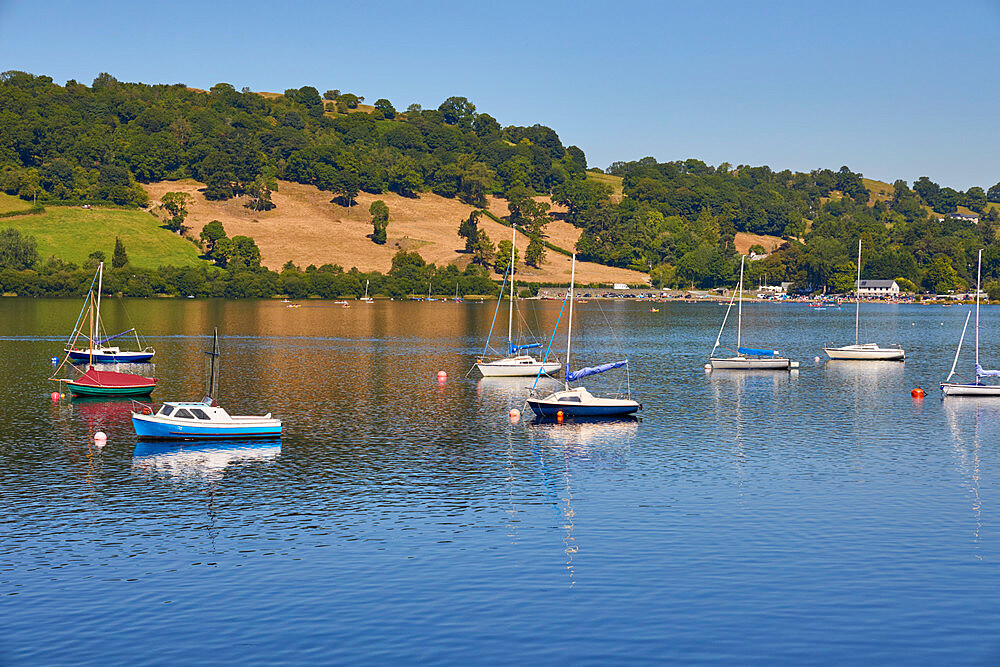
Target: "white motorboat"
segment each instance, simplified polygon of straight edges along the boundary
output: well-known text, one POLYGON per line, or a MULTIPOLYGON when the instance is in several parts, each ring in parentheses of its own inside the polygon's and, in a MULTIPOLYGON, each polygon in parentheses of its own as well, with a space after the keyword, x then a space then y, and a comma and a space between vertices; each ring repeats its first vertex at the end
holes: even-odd
POLYGON ((830 359, 849 360, 903 361, 905 357, 905 350, 899 345, 886 348, 881 347, 875 343, 868 343, 860 344, 859 339, 859 332, 861 257, 861 241, 859 238, 857 269, 857 279, 855 288, 856 306, 855 329, 855 344, 838 347, 823 347, 830 359))
POLYGON ((742 295, 745 261, 745 257, 741 257, 740 277, 737 290, 733 295, 730 301, 716 341, 710 354, 710 365, 712 369, 743 370, 787 370, 798 368, 799 364, 781 356, 777 350, 742 347, 742 295), (715 352, 720 346, 721 337, 726 325, 733 303, 739 299, 736 350, 729 350, 736 353, 733 357, 716 357, 715 352))

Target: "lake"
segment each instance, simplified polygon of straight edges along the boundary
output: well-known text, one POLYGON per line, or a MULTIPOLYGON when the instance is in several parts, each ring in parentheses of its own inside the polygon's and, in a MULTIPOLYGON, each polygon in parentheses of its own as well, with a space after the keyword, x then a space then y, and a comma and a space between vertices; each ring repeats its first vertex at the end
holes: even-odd
MULTIPOLYGON (((629 357, 632 393, 643 405, 639 420, 602 423, 510 423, 508 410, 522 407, 526 379, 486 381, 467 373, 482 352, 496 304, 383 302, 347 308, 312 300, 293 310, 276 301, 105 300, 108 333, 136 326, 156 351, 154 400, 197 400, 204 394, 211 329, 218 325, 222 355, 219 400, 234 415, 272 412, 286 423, 282 441, 207 445, 137 445, 129 420, 130 401, 50 400, 52 363, 79 315, 79 300, 0 299, 0 663, 419 663, 816 662, 995 664, 1000 658, 1000 540, 996 528, 1000 499, 1000 400, 939 397, 968 306, 867 305, 862 308, 861 339, 905 345, 906 363, 825 362, 822 345, 853 343, 854 309, 815 312, 803 304, 745 304, 743 345, 774 346, 802 364, 797 373, 704 372, 725 308, 716 304, 660 304, 657 314, 641 303, 592 301, 578 307, 573 347, 574 368, 629 357), (96 430, 109 434, 104 448, 93 445, 96 430), (923 401, 909 395, 918 384, 928 391, 923 401)), ((980 357, 985 367, 1000 365, 1000 309, 984 307, 980 357)), ((521 302, 519 321, 548 334, 560 313, 558 302, 521 302)), ((584 382, 592 390, 618 391, 626 374, 614 371, 584 382)), ((959 372, 972 368, 970 324, 959 372)), ((507 319, 500 315, 493 347, 503 347, 507 319)), ((566 341, 561 330, 553 347, 562 357, 566 341)))

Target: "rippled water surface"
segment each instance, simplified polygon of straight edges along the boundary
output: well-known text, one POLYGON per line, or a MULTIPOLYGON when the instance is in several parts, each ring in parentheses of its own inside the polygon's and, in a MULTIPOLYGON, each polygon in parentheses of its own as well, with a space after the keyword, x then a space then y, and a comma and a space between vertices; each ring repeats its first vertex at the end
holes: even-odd
MULTIPOLYGON (((380 303, 343 308, 317 301, 292 310, 277 302, 107 301, 108 330, 138 325, 156 350, 157 399, 195 399, 204 394, 207 336, 218 325, 223 355, 220 400, 234 414, 276 413, 286 424, 282 441, 179 446, 136 444, 127 401, 49 400, 51 363, 78 315, 79 301, 1 299, 0 315, 0 663, 468 662, 781 661, 996 663, 1000 658, 1000 545, 997 530, 1000 400, 941 399, 936 387, 950 366, 967 307, 871 306, 863 310, 862 337, 907 347, 906 363, 813 362, 825 343, 853 343, 853 310, 814 312, 802 305, 746 305, 744 345, 776 346, 803 364, 796 374, 706 373, 703 369, 725 309, 715 304, 664 304, 658 314, 637 303, 582 304, 574 341, 574 364, 601 363, 627 353, 642 420, 610 423, 511 424, 507 411, 522 404, 524 381, 466 379, 491 324, 491 303, 380 303), (103 449, 91 442, 97 429, 110 434, 103 449), (916 384, 929 391, 923 402, 909 397, 916 384)), ((983 366, 1000 365, 1000 310, 983 309, 983 366)), ((550 331, 560 310, 557 302, 522 303, 523 321, 550 331)), ((613 372, 586 382, 592 389, 617 390, 625 375, 613 372)))

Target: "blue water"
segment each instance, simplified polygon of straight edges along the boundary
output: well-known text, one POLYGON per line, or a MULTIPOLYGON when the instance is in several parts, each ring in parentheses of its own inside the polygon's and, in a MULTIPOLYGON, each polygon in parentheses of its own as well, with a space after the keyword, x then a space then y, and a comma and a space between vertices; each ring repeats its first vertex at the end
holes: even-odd
MULTIPOLYGON (((364 662, 475 663, 676 661, 996 664, 1000 658, 998 503, 1000 400, 940 399, 937 383, 948 373, 967 307, 865 306, 861 338, 906 346, 905 364, 814 363, 824 343, 853 343, 853 309, 815 313, 803 305, 745 305, 743 345, 775 347, 803 364, 798 373, 706 373, 703 368, 725 309, 717 305, 664 304, 656 314, 636 302, 581 305, 574 340, 574 367, 629 357, 633 395, 644 404, 641 421, 551 424, 510 423, 507 412, 522 405, 523 381, 466 379, 493 317, 490 304, 380 303, 343 309, 314 301, 294 310, 274 302, 172 301, 108 302, 108 329, 137 325, 156 349, 157 400, 199 398, 204 391, 206 336, 219 325, 223 358, 221 402, 235 414, 273 412, 285 421, 286 436, 279 442, 137 446, 128 421, 129 402, 49 400, 51 362, 78 313, 78 301, 2 299, 0 308, 0 664, 364 662), (110 435, 102 449, 91 442, 98 428, 110 435), (909 394, 919 384, 929 393, 921 402, 909 394)), ((982 365, 1000 365, 1000 309, 983 308, 982 365)), ((559 303, 522 304, 521 323, 551 329, 559 303)), ((586 379, 591 391, 623 389, 623 372, 586 379)), ((958 371, 971 369, 971 327, 958 371)))

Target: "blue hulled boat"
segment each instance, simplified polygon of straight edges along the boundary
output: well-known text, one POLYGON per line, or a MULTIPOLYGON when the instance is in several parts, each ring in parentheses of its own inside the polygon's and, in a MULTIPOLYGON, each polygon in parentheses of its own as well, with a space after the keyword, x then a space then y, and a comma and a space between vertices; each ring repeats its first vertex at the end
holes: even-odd
POLYGON ((261 416, 232 416, 214 400, 216 379, 216 365, 219 354, 217 328, 214 334, 212 351, 207 353, 211 358, 209 385, 209 393, 202 401, 182 402, 164 402, 155 414, 150 405, 138 404, 139 410, 132 411, 132 423, 139 439, 158 440, 205 440, 259 438, 276 438, 282 435, 282 422, 268 414, 261 416))

